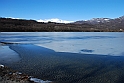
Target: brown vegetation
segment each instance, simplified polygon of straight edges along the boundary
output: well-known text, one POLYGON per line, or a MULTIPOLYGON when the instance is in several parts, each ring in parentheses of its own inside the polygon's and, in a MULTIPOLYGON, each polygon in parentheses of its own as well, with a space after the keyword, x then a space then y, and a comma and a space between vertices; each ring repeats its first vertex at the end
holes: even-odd
POLYGON ((46 23, 42 22, 38 22, 34 20, 30 20, 18 19, 4 18, 0 18, 0 32, 106 32, 119 31, 123 31, 123 29, 110 27, 107 27, 107 24, 106 26, 100 25, 95 25, 84 23, 86 24, 82 24, 68 23, 70 24, 58 23, 50 22, 46 23))

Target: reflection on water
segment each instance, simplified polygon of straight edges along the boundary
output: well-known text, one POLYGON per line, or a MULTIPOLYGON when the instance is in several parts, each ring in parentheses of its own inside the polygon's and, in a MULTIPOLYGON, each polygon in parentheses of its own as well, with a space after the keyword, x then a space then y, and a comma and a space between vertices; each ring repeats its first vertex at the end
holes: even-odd
POLYGON ((93 51, 94 50, 83 49, 80 51, 85 52, 92 53, 93 51))
POLYGON ((0 46, 0 63, 5 63, 3 64, 10 63, 11 63, 19 61, 20 59, 19 55, 14 51, 9 48, 9 46, 0 46))

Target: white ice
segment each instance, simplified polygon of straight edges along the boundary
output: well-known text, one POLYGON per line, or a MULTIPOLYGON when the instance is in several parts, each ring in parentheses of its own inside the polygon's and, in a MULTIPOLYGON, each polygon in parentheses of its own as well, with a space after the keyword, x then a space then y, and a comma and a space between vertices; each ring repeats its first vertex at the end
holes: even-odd
POLYGON ((50 83, 52 81, 47 81, 49 80, 45 81, 44 81, 40 79, 34 78, 30 78, 30 81, 32 81, 36 83, 50 83))

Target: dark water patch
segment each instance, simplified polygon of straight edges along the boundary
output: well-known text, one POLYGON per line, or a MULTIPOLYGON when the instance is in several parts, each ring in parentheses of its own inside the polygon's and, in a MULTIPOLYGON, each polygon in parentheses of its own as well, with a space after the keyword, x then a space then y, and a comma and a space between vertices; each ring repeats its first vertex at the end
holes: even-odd
POLYGON ((2 44, 17 44, 19 43, 7 42, 0 42, 2 44))
POLYGON ((10 45, 10 48, 17 52, 21 57, 22 59, 18 62, 13 64, 7 65, 10 66, 12 68, 27 74, 35 76, 38 78, 45 80, 57 81, 55 82, 58 83, 114 83, 119 82, 120 79, 122 83, 123 83, 123 79, 121 77, 121 79, 118 77, 124 75, 124 57, 122 56, 117 56, 119 57, 113 56, 104 55, 86 54, 71 53, 61 52, 56 52, 50 49, 42 47, 29 44, 24 44, 22 45, 18 44, 16 45, 10 45))
POLYGON ((80 51, 85 52, 91 53, 95 51, 94 50, 83 49, 80 51))

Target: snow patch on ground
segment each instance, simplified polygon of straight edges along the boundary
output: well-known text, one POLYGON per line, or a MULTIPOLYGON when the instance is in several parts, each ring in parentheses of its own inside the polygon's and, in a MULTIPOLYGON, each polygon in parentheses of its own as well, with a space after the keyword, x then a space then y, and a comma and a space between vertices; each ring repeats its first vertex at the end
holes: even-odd
POLYGON ((36 83, 50 83, 52 81, 47 81, 49 80, 45 81, 44 81, 40 79, 34 78, 30 78, 30 81, 32 81, 36 83))
POLYGON ((4 67, 5 66, 0 64, 0 67, 4 67))

